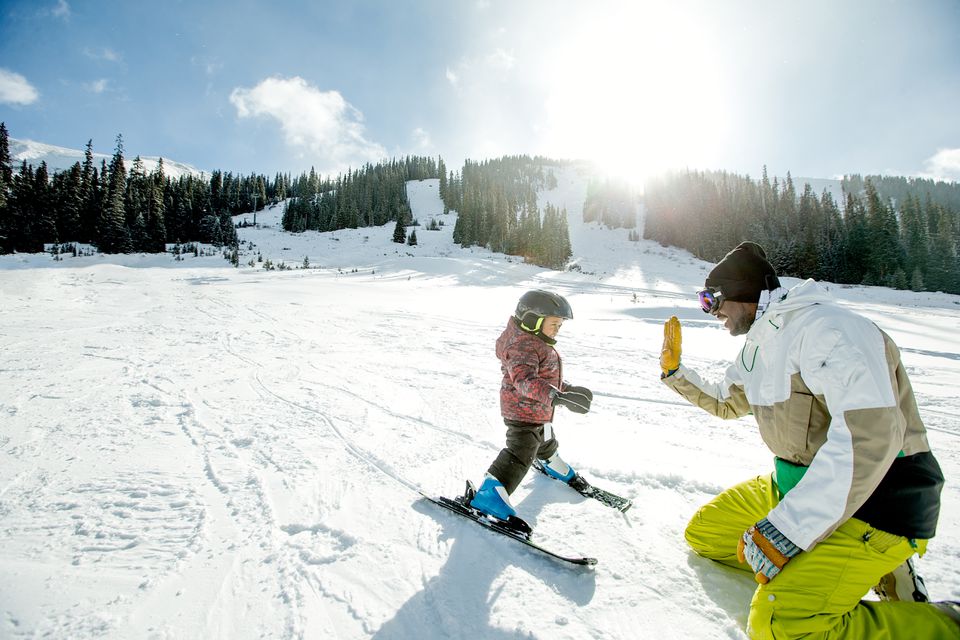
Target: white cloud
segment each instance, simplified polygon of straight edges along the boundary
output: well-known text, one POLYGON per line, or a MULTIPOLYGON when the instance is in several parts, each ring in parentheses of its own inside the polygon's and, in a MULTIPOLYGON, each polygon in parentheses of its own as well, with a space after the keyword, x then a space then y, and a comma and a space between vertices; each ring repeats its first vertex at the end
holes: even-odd
POLYGON ((445 75, 447 80, 455 87, 459 84, 459 78, 458 74, 447 66, 445 75))
POLYGON ((322 91, 299 77, 285 78, 271 76, 252 88, 235 88, 229 97, 240 118, 266 116, 275 119, 281 126, 287 145, 299 151, 300 155, 325 172, 339 171, 368 162, 378 161, 388 155, 382 146, 367 139, 361 112, 348 103, 338 91, 322 91))
POLYGON ((507 76, 504 72, 512 70, 516 64, 516 59, 513 53, 499 47, 491 52, 463 58, 452 68, 447 66, 445 72, 446 79, 454 88, 459 90, 482 85, 496 84, 504 81, 507 76))
POLYGON ((100 94, 106 91, 108 87, 108 79, 102 78, 89 83, 83 85, 86 90, 96 94, 100 94))
POLYGON ((58 0, 57 5, 51 10, 51 14, 55 17, 60 18, 69 18, 71 12, 69 4, 64 0, 58 0))
POLYGON ((925 170, 924 177, 940 180, 960 181, 960 148, 954 149, 941 149, 933 156, 925 161, 925 170))
POLYGON ((508 70, 513 68, 515 64, 515 59, 513 55, 501 48, 497 48, 496 51, 487 56, 487 63, 492 67, 496 69, 508 70))
POLYGON ((28 82, 24 76, 8 70, 0 68, 0 103, 28 105, 36 101, 39 97, 38 91, 28 82))
POLYGON ((430 150, 433 146, 431 138, 429 133, 421 127, 418 127, 413 130, 411 136, 414 142, 414 145, 418 152, 424 152, 430 150))
POLYGON ((86 48, 82 51, 86 56, 96 60, 104 60, 110 62, 121 62, 121 55, 109 48, 105 47, 97 50, 86 48))

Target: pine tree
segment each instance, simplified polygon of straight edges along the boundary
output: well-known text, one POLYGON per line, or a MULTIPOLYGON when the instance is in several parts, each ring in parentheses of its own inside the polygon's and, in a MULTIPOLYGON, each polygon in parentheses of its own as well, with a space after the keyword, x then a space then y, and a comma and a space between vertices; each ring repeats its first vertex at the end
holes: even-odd
POLYGON ((256 176, 254 184, 255 205, 260 210, 264 209, 267 204, 267 198, 265 181, 262 176, 256 176))
POLYGON ((487 245, 492 251, 502 253, 509 253, 508 238, 515 219, 515 214, 510 208, 503 188, 494 188, 489 218, 489 225, 487 229, 487 245))
POLYGON ((957 263, 957 253, 955 237, 949 212, 943 207, 939 205, 932 205, 932 209, 928 214, 936 220, 936 233, 932 239, 929 256, 929 266, 927 276, 927 288, 932 291, 941 291, 947 293, 960 293, 960 270, 957 263))
POLYGON ((213 171, 211 175, 210 184, 210 198, 212 210, 216 213, 229 209, 225 200, 224 195, 223 173, 220 171, 213 171))
POLYGON ((147 244, 146 251, 160 253, 165 251, 166 235, 165 207, 164 190, 166 179, 164 175, 163 161, 161 157, 158 163, 158 168, 147 180, 146 226, 147 244))
POLYGON ((168 181, 164 193, 165 223, 167 227, 167 237, 172 241, 186 242, 198 238, 199 219, 194 217, 194 208, 192 200, 192 191, 188 177, 182 176, 175 181, 168 181))
POLYGON ((395 243, 402 244, 406 242, 406 235, 405 226, 403 222, 403 216, 398 216, 396 222, 395 227, 392 238, 395 243))
POLYGON ((12 181, 13 175, 9 150, 9 136, 4 122, 0 122, 0 209, 6 206, 9 191, 12 186, 12 181))
POLYGON ((843 220, 839 209, 830 192, 825 189, 820 199, 823 223, 825 227, 820 234, 817 245, 819 272, 821 278, 833 282, 841 281, 844 265, 843 259, 844 253, 843 220))
POLYGON ((111 161, 105 202, 100 217, 98 247, 102 253, 128 253, 131 249, 131 243, 129 231, 125 224, 126 216, 124 204, 126 189, 126 174, 123 155, 122 135, 118 134, 116 142, 116 149, 111 161))
POLYGON ((407 242, 409 246, 417 246, 418 242, 416 234, 416 230, 414 229, 410 234, 410 235, 407 242))
POLYGON ((77 239, 81 242, 88 243, 93 242, 96 237, 101 203, 100 180, 93 162, 92 138, 87 143, 84 155, 84 160, 82 165, 80 191, 81 202, 79 214, 79 223, 80 231, 77 239))
POLYGON ((73 165, 68 172, 59 172, 54 175, 54 197, 56 202, 58 238, 62 242, 66 241, 77 242, 81 240, 81 220, 82 198, 81 194, 82 170, 79 162, 73 165))
POLYGON ((867 213, 867 227, 869 244, 868 263, 868 272, 874 276, 876 284, 890 285, 890 279, 899 267, 903 266, 899 242, 899 230, 896 216, 892 208, 882 201, 876 189, 871 180, 866 180, 865 189, 867 213))
POLYGON ((870 241, 867 226, 866 213, 863 203, 848 191, 844 213, 844 224, 846 239, 844 262, 846 266, 846 272, 843 278, 844 282, 860 284, 867 278, 869 268, 868 257, 870 241))
POLYGON ((199 241, 211 244, 218 247, 222 246, 220 223, 218 217, 211 214, 209 214, 201 218, 199 225, 199 241))
POLYGON ((10 161, 8 133, 4 122, 0 122, 0 254, 10 253, 13 249, 10 237, 12 220, 8 204, 13 182, 13 175, 10 161))
POLYGON ((149 198, 150 185, 141 159, 138 155, 134 160, 127 179, 124 202, 126 225, 130 231, 131 239, 131 251, 144 252, 149 250, 149 244, 147 231, 146 218, 147 203, 149 198))
POLYGON ((17 174, 13 176, 9 199, 7 205, 7 252, 34 252, 39 250, 33 242, 33 230, 34 176, 32 168, 27 162, 23 161, 17 174))
POLYGON ((55 202, 49 178, 48 169, 45 161, 42 161, 34 174, 34 183, 29 211, 33 221, 29 243, 31 252, 43 251, 43 243, 58 243, 55 202))
POLYGON ((545 185, 547 190, 553 190, 557 188, 558 184, 557 178, 552 170, 547 172, 546 183, 545 185))
POLYGON ((809 184, 805 184, 803 192, 799 199, 797 227, 794 233, 797 247, 795 273, 808 274, 812 277, 819 277, 819 270, 818 237, 825 227, 819 202, 809 184))
POLYGON ((220 213, 219 220, 220 242, 225 246, 234 247, 234 248, 238 247, 239 241, 236 230, 231 218, 228 213, 220 213))
POLYGON ((442 158, 438 156, 439 189, 439 196, 444 203, 446 209, 446 190, 448 185, 448 181, 446 173, 446 166, 442 158))
POLYGON ((905 267, 905 272, 911 274, 911 288, 918 290, 923 290, 922 283, 919 287, 913 286, 922 282, 923 274, 927 270, 929 253, 928 247, 929 243, 926 220, 918 197, 914 194, 905 199, 901 213, 902 234, 901 239, 906 254, 905 267))

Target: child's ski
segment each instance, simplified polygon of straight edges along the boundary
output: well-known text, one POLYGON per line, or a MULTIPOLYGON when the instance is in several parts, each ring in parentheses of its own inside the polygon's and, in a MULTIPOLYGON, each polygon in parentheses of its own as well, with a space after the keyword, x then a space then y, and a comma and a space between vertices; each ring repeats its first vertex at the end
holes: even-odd
POLYGON ((431 502, 475 522, 488 529, 515 540, 556 560, 583 566, 591 566, 597 563, 596 558, 573 556, 566 556, 543 547, 530 539, 530 533, 525 533, 521 528, 526 524, 520 519, 521 527, 509 526, 508 521, 504 521, 482 513, 463 504, 459 498, 453 499, 441 496, 437 497, 431 496, 420 491, 421 495, 426 499, 431 502))
MULTIPOLYGON (((578 472, 567 484, 577 492, 586 497, 595 499, 605 505, 615 509, 621 512, 626 512, 632 505, 632 501, 595 486, 586 481, 578 472)), ((545 475, 549 477, 553 478, 543 467, 539 460, 535 460, 533 464, 535 468, 545 475)))

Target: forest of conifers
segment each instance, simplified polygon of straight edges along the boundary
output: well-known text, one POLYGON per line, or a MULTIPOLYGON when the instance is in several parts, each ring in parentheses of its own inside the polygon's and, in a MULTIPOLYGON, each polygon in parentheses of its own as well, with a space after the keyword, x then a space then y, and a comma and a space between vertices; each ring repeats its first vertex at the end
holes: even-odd
MULTIPOLYGON (((127 171, 121 135, 110 162, 93 163, 92 141, 87 144, 84 161, 51 175, 43 161, 37 168, 24 161, 15 169, 10 162, 9 139, 5 124, 0 123, 0 253, 44 251, 44 244, 91 244, 104 253, 163 252, 168 243, 197 242, 235 248, 238 242, 233 215, 251 213, 241 224, 254 223, 256 211, 284 201, 283 229, 293 232, 379 226, 394 221, 394 239, 403 243, 407 238, 405 227, 420 223, 412 218, 405 187, 406 181, 440 178, 440 194, 448 210, 460 211, 454 239, 464 247, 479 245, 520 256, 543 266, 562 270, 571 254, 565 212, 549 206, 542 212, 536 206, 536 188, 555 185, 555 178, 543 168, 549 161, 524 157, 505 158, 475 164, 468 161, 461 173, 447 172, 443 160, 416 156, 387 160, 332 177, 324 177, 312 170, 294 179, 288 174, 242 176, 215 170, 210 176, 188 175, 174 179, 164 175, 162 159, 157 170, 146 172, 138 157, 127 171)), ((434 221, 427 229, 438 229, 443 222, 434 221)))
MULTIPOLYGON (((43 251, 45 244, 85 243, 105 253, 163 252, 167 243, 200 242, 236 248, 235 214, 254 214, 266 206, 284 202, 283 229, 294 232, 381 226, 393 221, 393 240, 416 242, 406 227, 430 223, 425 229, 438 229, 445 222, 413 220, 406 192, 406 181, 438 178, 444 212, 458 212, 452 239, 463 247, 480 246, 553 269, 565 269, 572 254, 566 211, 550 205, 538 207, 537 192, 557 187, 556 171, 569 164, 541 157, 511 156, 478 162, 467 160, 460 172, 448 171, 442 159, 415 156, 381 161, 329 178, 312 171, 293 178, 288 174, 242 176, 224 171, 170 178, 164 175, 162 160, 157 170, 146 172, 138 157, 127 170, 120 135, 111 162, 93 163, 92 142, 88 142, 84 162, 50 175, 45 164, 11 166, 7 127, 0 122, 0 253, 43 251)), ((769 179, 765 169, 759 180, 726 172, 692 171, 671 174, 647 183, 642 198, 620 182, 589 180, 582 220, 630 230, 630 239, 639 240, 638 204, 644 205, 643 237, 690 250, 695 256, 714 263, 744 238, 762 243, 779 274, 842 283, 883 285, 897 288, 960 293, 958 246, 960 230, 960 185, 927 179, 854 175, 843 178, 843 198, 839 203, 828 191, 818 194, 807 184, 798 191, 791 177, 769 179)))
POLYGON ((838 203, 828 190, 818 194, 806 183, 799 193, 789 174, 785 180, 769 179, 765 170, 759 180, 724 172, 677 172, 647 185, 644 197, 646 212, 644 235, 665 245, 679 246, 709 262, 716 262, 741 241, 749 239, 762 244, 778 274, 841 283, 880 285, 903 289, 960 293, 960 270, 957 242, 960 237, 960 185, 926 179, 851 175, 842 180, 843 200, 838 203))

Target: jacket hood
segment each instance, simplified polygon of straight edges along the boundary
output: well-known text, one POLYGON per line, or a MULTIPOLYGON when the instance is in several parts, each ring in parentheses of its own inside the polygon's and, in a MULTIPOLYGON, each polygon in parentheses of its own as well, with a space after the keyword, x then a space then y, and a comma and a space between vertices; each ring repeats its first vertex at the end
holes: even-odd
POLYGON ((770 309, 782 314, 800 308, 816 304, 835 304, 836 301, 831 294, 813 279, 809 279, 788 290, 786 297, 777 303, 771 304, 770 309))
POLYGON ((755 342, 763 342, 768 336, 772 335, 788 321, 791 314, 796 311, 820 304, 836 304, 836 300, 819 284, 811 278, 787 290, 779 289, 773 293, 774 299, 755 322, 747 334, 747 340, 755 342), (778 293, 783 296, 779 299, 775 299, 778 293))

